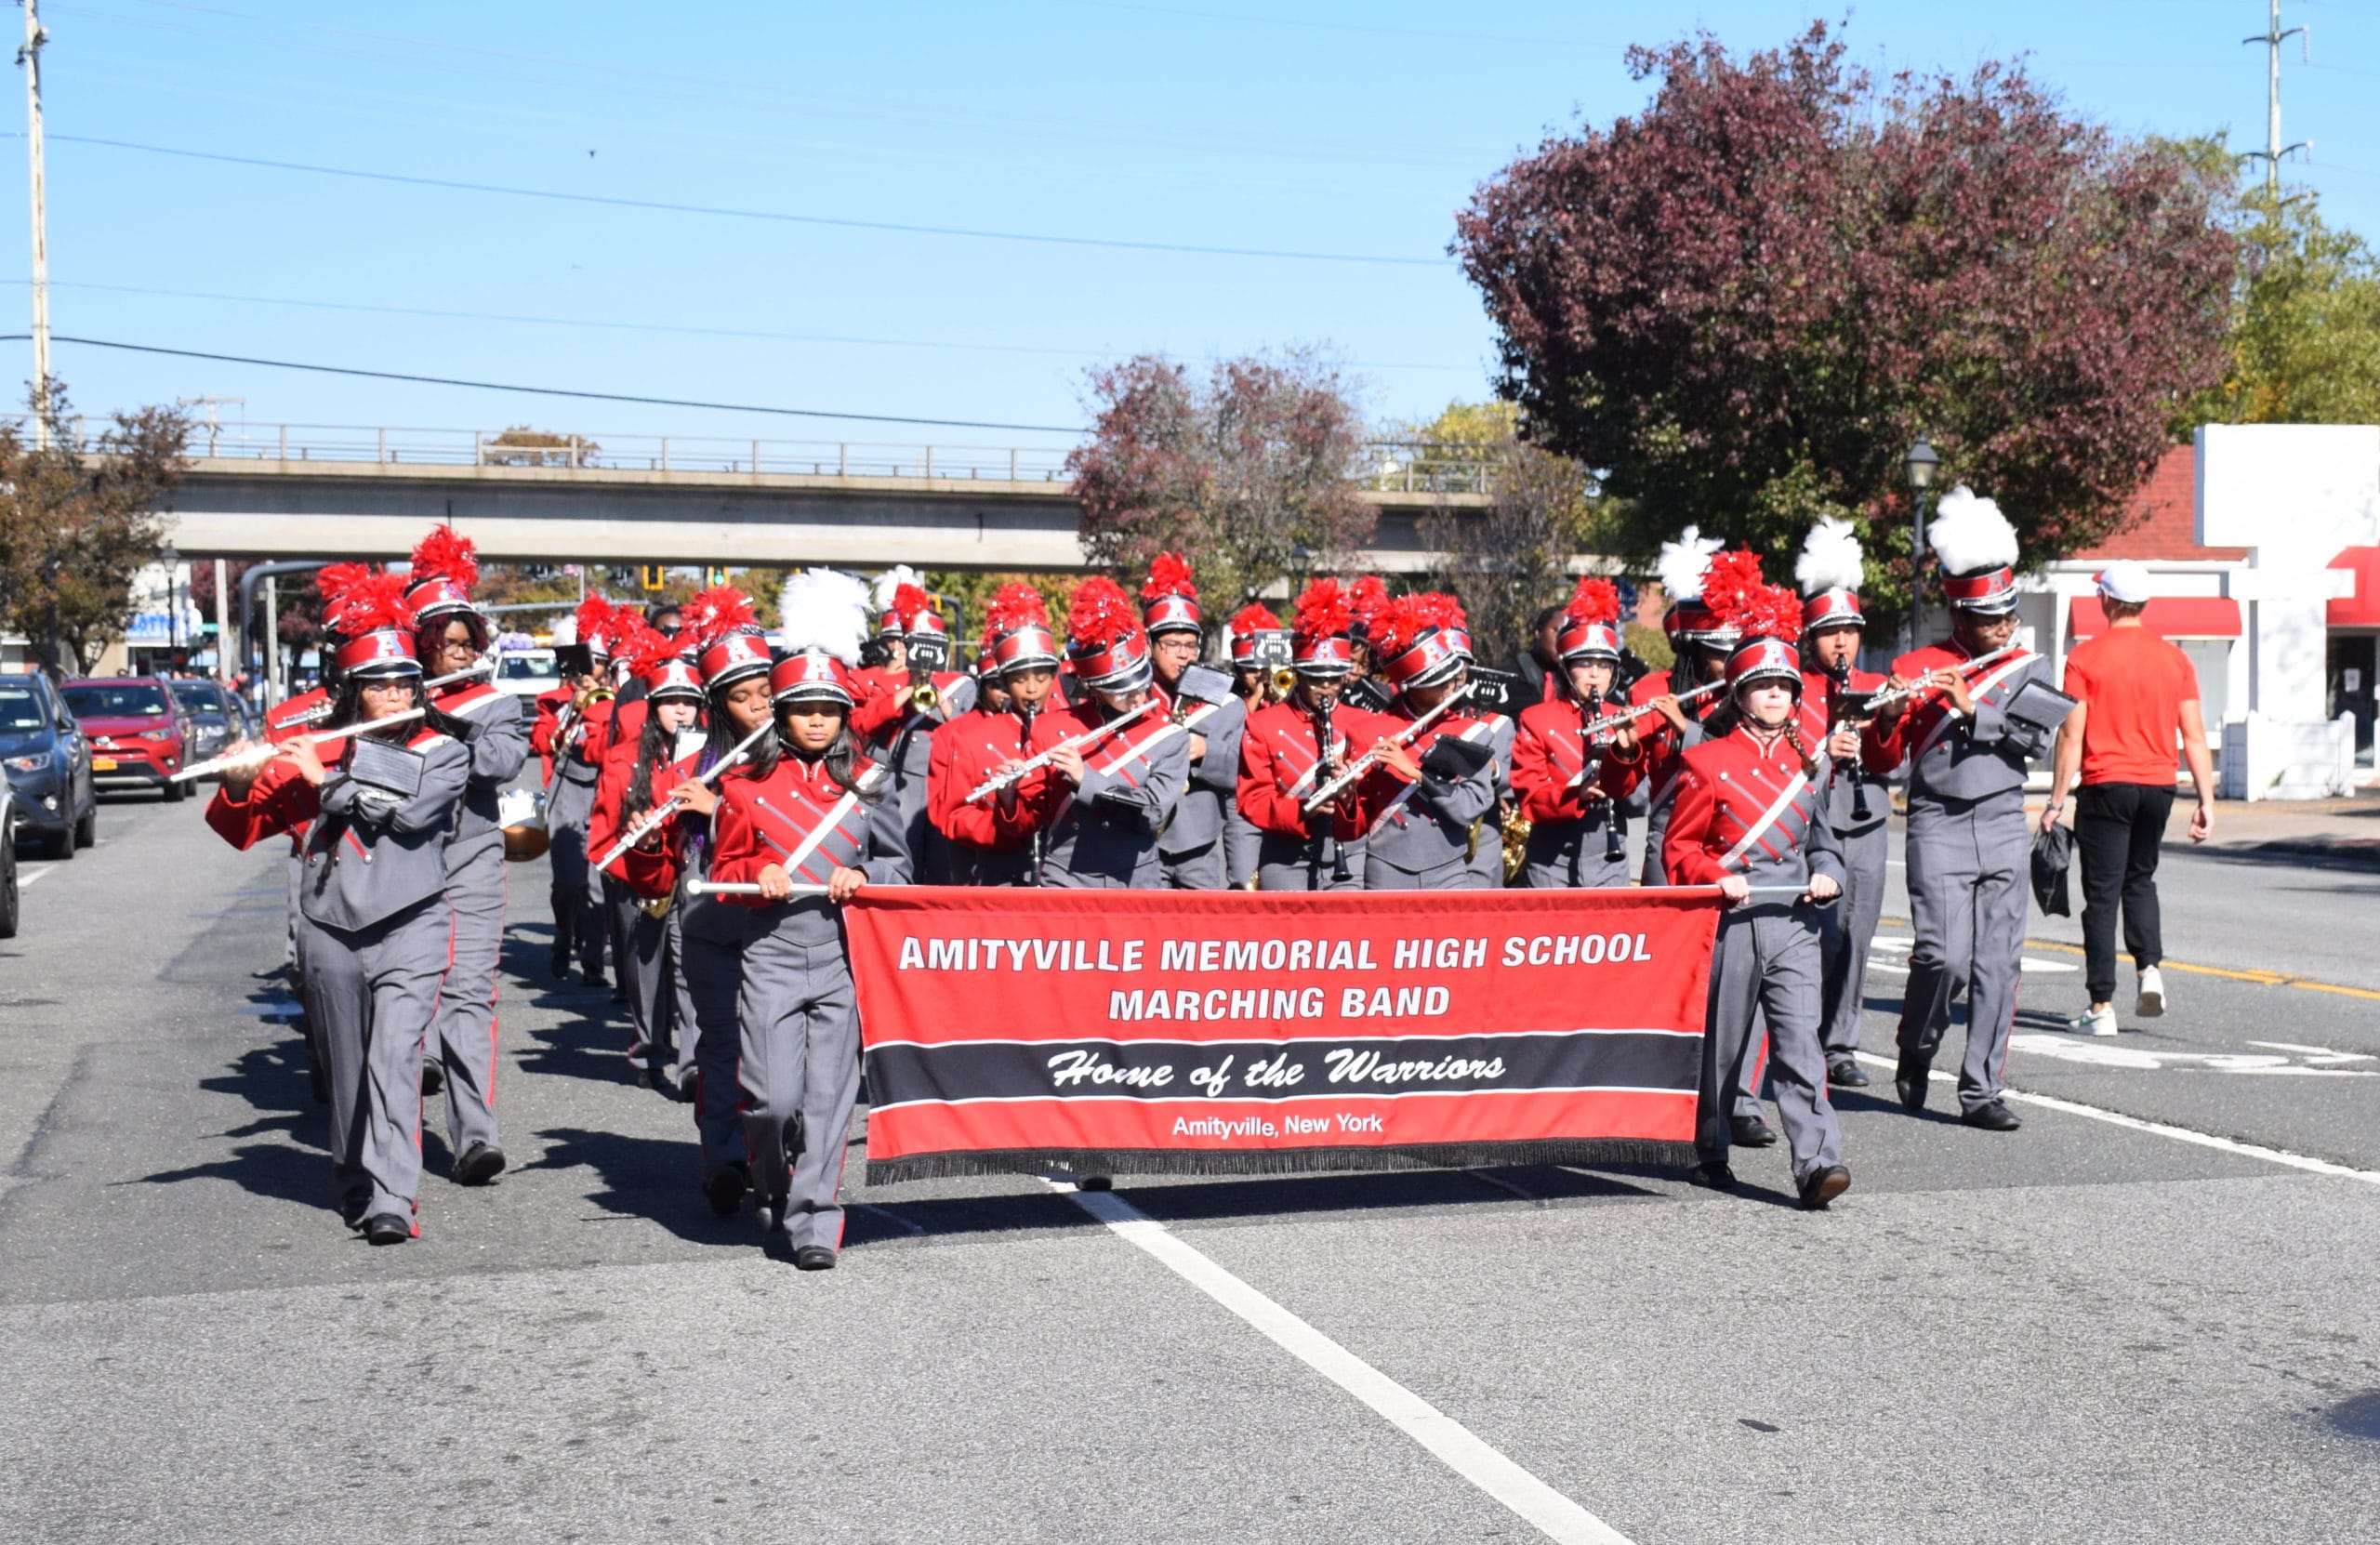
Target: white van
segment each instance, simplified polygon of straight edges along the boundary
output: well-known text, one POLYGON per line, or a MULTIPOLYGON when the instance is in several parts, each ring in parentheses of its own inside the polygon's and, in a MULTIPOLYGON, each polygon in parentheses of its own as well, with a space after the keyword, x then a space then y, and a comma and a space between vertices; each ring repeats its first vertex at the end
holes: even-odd
POLYGON ((562 684, 556 651, 549 647, 498 653, 493 683, 498 691, 518 696, 534 698, 562 684))

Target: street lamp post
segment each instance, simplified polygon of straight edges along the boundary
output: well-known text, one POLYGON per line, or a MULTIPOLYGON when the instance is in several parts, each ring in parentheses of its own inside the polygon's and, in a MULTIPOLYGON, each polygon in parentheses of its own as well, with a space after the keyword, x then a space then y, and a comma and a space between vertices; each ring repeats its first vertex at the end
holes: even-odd
POLYGON ((178 567, 180 554, 169 540, 161 548, 159 556, 166 570, 168 584, 167 609, 169 632, 168 669, 172 667, 174 658, 179 652, 178 625, 178 567))
POLYGON ((1911 586, 1905 627, 1907 636, 1905 653, 1912 653, 1923 644, 1922 621, 1924 558, 1926 550, 1924 535, 1925 495, 1934 482, 1940 458, 1928 441, 1921 435, 1905 456, 1904 467, 1911 496, 1912 509, 1911 537, 1911 586))

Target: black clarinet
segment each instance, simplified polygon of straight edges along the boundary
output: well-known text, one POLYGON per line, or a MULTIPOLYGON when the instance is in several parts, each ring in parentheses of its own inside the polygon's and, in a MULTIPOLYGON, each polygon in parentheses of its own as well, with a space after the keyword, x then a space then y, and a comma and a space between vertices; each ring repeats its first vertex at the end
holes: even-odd
MULTIPOLYGON (((1313 716, 1316 744, 1316 786, 1321 786, 1337 774, 1332 721, 1334 704, 1331 698, 1318 698, 1313 716)), ((1334 841, 1332 831, 1333 818, 1327 808, 1321 813, 1325 825, 1315 838, 1317 844, 1315 864, 1319 868, 1321 847, 1329 846, 1333 861, 1333 884, 1345 884, 1353 878, 1342 844, 1334 841)))
MULTIPOLYGON (((1589 692, 1583 709, 1581 725, 1582 751, 1581 799, 1585 800, 1598 777, 1608 748, 1608 741, 1603 736, 1590 732, 1585 728, 1603 714, 1604 694, 1599 689, 1589 692)), ((1617 800, 1606 797, 1604 800, 1606 819, 1606 859, 1607 863, 1625 863, 1624 816, 1617 800)))
MULTIPOLYGON (((1856 756, 1845 761, 1837 761, 1837 770, 1847 774, 1854 795, 1853 820, 1864 823, 1873 818, 1869 801, 1867 779, 1859 758, 1856 756)), ((1838 704, 1849 693, 1849 663, 1844 662, 1828 670, 1838 704)), ((1830 733, 1830 739, 1834 731, 1849 727, 1847 722, 1838 715, 1830 733)))
MULTIPOLYGON (((1030 841, 1032 884, 1037 887, 1042 884, 1046 852, 1047 834, 1037 822, 1030 841)), ((1021 723, 1019 753, 1022 758, 1032 755, 1031 739, 1033 727, 1039 705, 1020 702, 1017 706, 1021 723)))

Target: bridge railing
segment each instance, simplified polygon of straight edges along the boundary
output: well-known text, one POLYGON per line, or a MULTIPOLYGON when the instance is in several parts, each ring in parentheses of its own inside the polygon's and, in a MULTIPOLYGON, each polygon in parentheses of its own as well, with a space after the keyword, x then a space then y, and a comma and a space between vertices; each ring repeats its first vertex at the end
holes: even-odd
MULTIPOLYGON (((192 457, 268 462, 327 462, 422 467, 491 467, 772 474, 816 477, 957 479, 1066 485, 1065 448, 610 433, 559 434, 536 431, 239 422, 192 425, 184 448, 192 457)), ((1488 493, 1502 455, 1494 447, 1378 440, 1364 446, 1354 477, 1367 492, 1474 495, 1488 493)), ((79 442, 95 450, 99 427, 79 417, 71 426, 79 442)))

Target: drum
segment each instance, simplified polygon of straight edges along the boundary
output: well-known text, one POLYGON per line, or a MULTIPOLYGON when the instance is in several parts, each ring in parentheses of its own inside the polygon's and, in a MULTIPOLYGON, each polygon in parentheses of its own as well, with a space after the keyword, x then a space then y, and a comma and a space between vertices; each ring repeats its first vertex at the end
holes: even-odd
POLYGON ((498 818, 504 831, 507 862, 527 862, 545 856, 549 843, 545 813, 546 796, 542 789, 514 788, 503 791, 498 800, 498 818))

